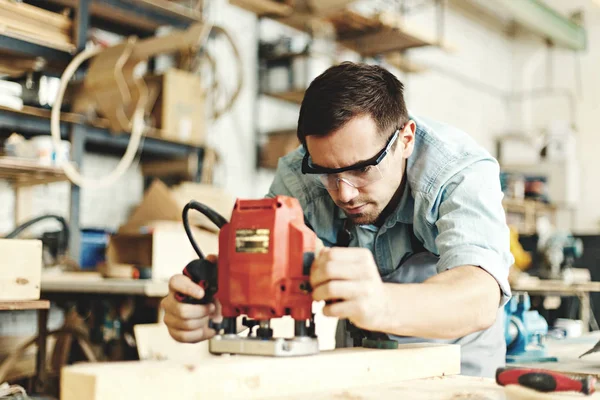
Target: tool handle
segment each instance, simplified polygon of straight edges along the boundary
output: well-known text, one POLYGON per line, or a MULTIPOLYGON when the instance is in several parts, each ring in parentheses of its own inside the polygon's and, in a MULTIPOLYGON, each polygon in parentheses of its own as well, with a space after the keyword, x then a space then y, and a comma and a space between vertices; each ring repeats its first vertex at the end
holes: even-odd
POLYGON ((184 268, 182 273, 203 288, 205 293, 204 297, 200 299, 185 295, 179 292, 175 293, 175 298, 180 302, 192 304, 211 304, 214 300, 214 296, 218 289, 217 264, 205 259, 198 259, 192 261, 184 268))
POLYGON ((550 392, 569 391, 580 392, 588 395, 594 393, 596 380, 594 376, 587 376, 583 378, 571 377, 567 375, 549 370, 526 368, 498 368, 496 372, 496 381, 499 385, 504 386, 513 384, 522 386, 542 392, 550 392))

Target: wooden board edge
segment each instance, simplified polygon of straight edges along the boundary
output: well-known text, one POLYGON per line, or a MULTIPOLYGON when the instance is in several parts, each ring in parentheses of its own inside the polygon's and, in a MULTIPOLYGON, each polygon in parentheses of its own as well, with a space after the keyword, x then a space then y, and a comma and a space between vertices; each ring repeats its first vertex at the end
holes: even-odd
POLYGON ((380 350, 356 348, 327 351, 315 356, 280 359, 249 357, 239 358, 214 356, 194 366, 170 362, 119 362, 63 367, 61 383, 62 389, 61 400, 72 400, 84 398, 88 400, 128 400, 132 398, 143 398, 147 400, 157 400, 167 398, 173 387, 178 387, 178 400, 196 400, 200 398, 223 399, 259 399, 280 398, 283 392, 296 395, 315 393, 315 389, 325 391, 362 387, 366 385, 390 385, 399 381, 438 376, 455 375, 460 374, 460 345, 440 345, 428 344, 401 345, 399 350, 380 350), (86 391, 85 398, 76 387, 92 385, 95 392, 86 391))
POLYGON ((63 51, 70 54, 75 51, 75 46, 71 43, 55 42, 51 40, 49 41, 39 37, 35 37, 15 31, 8 27, 4 26, 0 26, 0 35, 7 36, 16 39, 46 47, 49 47, 53 49, 63 51))
POLYGON ((60 400, 70 400, 93 399, 98 389, 97 386, 97 378, 92 374, 88 374, 82 373, 77 376, 78 381, 76 387, 70 383, 70 375, 61 372, 60 377, 60 388, 61 386, 60 400))

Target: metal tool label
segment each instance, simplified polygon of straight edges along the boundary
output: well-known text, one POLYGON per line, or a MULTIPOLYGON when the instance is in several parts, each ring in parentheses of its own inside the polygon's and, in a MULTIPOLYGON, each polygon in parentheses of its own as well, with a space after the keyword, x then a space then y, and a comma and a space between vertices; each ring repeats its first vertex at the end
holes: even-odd
POLYGON ((236 252, 241 253, 268 253, 270 241, 270 229, 238 229, 236 232, 236 252))

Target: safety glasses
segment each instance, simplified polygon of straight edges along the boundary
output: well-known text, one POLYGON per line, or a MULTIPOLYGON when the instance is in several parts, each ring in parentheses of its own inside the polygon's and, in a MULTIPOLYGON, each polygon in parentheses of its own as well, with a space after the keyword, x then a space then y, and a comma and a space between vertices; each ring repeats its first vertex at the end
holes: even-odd
POLYGON ((340 168, 325 168, 312 164, 310 156, 307 151, 302 162, 302 173, 313 175, 321 185, 330 190, 337 190, 339 187, 339 183, 343 181, 347 184, 356 188, 361 188, 382 179, 383 175, 380 169, 380 164, 391 150, 392 146, 405 126, 396 130, 387 142, 386 146, 377 154, 373 157, 367 160, 348 166, 340 168))

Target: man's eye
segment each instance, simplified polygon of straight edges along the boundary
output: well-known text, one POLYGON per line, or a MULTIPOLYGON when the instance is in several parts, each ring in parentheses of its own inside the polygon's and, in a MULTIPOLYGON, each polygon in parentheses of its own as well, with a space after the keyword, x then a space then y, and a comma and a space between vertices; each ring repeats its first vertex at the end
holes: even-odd
POLYGON ((361 173, 365 173, 368 172, 371 168, 371 166, 366 166, 359 169, 360 174, 361 173))

